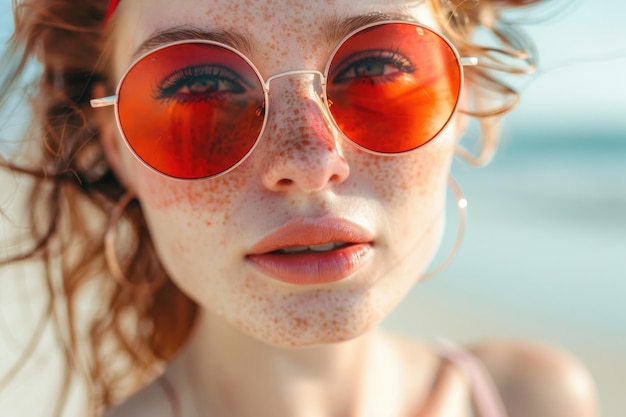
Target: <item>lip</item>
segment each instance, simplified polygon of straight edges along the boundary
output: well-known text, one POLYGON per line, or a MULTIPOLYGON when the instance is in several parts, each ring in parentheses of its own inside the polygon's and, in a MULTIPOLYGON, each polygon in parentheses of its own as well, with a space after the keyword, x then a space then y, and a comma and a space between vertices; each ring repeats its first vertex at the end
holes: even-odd
POLYGON ((325 284, 343 280, 351 276, 366 264, 373 253, 373 234, 364 228, 346 219, 333 218, 321 219, 301 220, 290 222, 269 233, 251 248, 246 258, 249 263, 269 277, 285 283, 297 285, 310 285, 325 284), (324 252, 286 253, 278 253, 279 250, 294 246, 307 246, 325 244, 331 242, 345 242, 349 244, 324 252))

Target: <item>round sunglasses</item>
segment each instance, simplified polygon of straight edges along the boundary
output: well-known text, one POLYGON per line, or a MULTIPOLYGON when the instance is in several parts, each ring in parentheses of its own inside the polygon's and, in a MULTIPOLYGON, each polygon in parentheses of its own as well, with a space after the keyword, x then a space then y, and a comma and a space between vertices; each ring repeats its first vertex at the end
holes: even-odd
POLYGON ((399 154, 416 149, 432 140, 444 129, 457 108, 463 82, 463 65, 476 65, 477 58, 461 57, 450 42, 432 29, 418 23, 403 21, 383 21, 363 26, 342 39, 331 54, 323 73, 316 70, 296 70, 281 72, 264 80, 252 62, 236 49, 221 43, 202 40, 193 40, 170 43, 146 53, 133 62, 119 82, 116 95, 91 100, 92 107, 115 106, 118 127, 132 152, 149 167, 169 177, 186 180, 212 178, 236 168, 253 150, 263 132, 268 118, 270 82, 279 77, 302 74, 311 74, 320 78, 321 98, 337 129, 358 148, 377 154, 399 154))

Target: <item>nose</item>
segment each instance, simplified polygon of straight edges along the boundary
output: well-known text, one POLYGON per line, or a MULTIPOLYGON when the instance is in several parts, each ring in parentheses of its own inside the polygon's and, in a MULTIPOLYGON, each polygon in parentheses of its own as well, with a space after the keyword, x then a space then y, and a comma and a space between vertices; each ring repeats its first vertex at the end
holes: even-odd
POLYGON ((331 121, 322 98, 320 76, 316 74, 301 74, 276 78, 271 81, 267 123, 261 143, 266 144, 263 154, 263 185, 273 191, 297 191, 308 193, 319 191, 331 185, 343 182, 349 175, 349 165, 341 153, 338 144, 340 134, 331 121))

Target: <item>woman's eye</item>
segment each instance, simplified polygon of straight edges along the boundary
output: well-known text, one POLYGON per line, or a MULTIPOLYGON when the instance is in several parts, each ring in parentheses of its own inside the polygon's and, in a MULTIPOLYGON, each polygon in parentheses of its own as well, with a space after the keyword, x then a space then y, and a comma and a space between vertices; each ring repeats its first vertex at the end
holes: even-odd
POLYGON ((398 69, 395 66, 389 65, 379 61, 373 60, 368 60, 357 63, 353 66, 353 70, 356 77, 369 76, 378 76, 390 73, 390 72, 394 72, 398 69))
POLYGON ((339 70, 333 79, 333 83, 342 83, 354 80, 359 81, 369 81, 374 82, 386 80, 388 76, 392 77, 401 73, 409 73, 415 71, 410 62, 403 56, 395 52, 389 51, 384 52, 376 52, 376 56, 361 56, 366 53, 357 54, 360 56, 351 57, 346 64, 341 65, 339 70))
POLYGON ((204 77, 192 80, 181 87, 180 92, 187 93, 197 93, 214 92, 219 90, 220 84, 220 80, 215 78, 204 77))
POLYGON ((170 75, 159 84, 155 96, 158 99, 165 99, 169 98, 178 99, 183 101, 198 100, 203 100, 217 97, 224 94, 233 93, 235 94, 244 92, 245 88, 235 73, 223 67, 207 66, 195 66, 185 68, 177 71, 170 75))

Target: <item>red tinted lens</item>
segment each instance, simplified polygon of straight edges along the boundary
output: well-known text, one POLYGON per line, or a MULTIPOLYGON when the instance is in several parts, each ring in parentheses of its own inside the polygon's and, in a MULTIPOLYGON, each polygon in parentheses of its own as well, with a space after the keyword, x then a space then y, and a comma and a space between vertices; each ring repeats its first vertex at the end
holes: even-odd
POLYGON ((456 54, 449 44, 435 32, 421 26, 408 23, 385 23, 362 30, 350 37, 337 49, 328 69, 327 92, 330 103, 330 111, 338 126, 347 137, 361 147, 381 153, 395 153, 408 151, 419 147, 431 140, 443 129, 453 114, 459 97, 461 85, 461 68, 456 54))
POLYGON ((244 58, 227 48, 209 43, 196 42, 175 44, 157 50, 138 60, 127 73, 118 91, 118 112, 121 129, 129 145, 139 158, 151 167, 169 176, 185 179, 205 178, 219 174, 233 167, 251 151, 261 131, 264 120, 259 111, 264 105, 264 94, 261 82, 257 74, 244 58))

